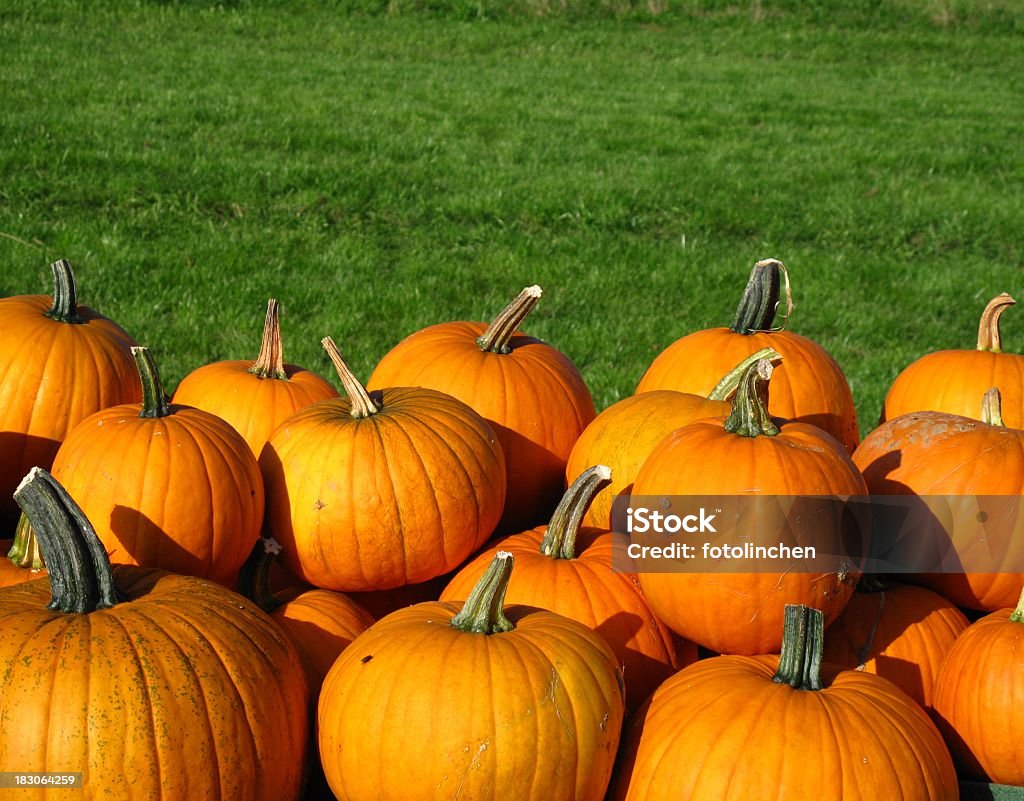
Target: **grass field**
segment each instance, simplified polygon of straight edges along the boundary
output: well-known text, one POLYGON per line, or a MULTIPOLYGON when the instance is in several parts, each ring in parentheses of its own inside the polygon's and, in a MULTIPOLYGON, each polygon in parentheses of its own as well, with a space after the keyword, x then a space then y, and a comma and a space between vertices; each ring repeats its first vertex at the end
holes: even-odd
MULTIPOLYGON (((114 318, 155 352, 169 385, 206 360, 255 356, 266 298, 281 299, 287 358, 329 374, 318 339, 332 334, 362 377, 399 338, 434 321, 488 318, 526 284, 539 283, 547 294, 526 329, 565 350, 579 365, 600 408, 631 393, 649 361, 673 339, 697 328, 728 323, 752 262, 771 255, 791 268, 796 306, 790 327, 823 343, 842 364, 852 384, 865 434, 877 417, 885 389, 901 368, 929 349, 971 346, 986 298, 1024 290, 1024 14, 1011 3, 918 1, 828 3, 620 3, 366 2, 318 10, 312 5, 0 4, 0 296, 47 291, 50 260, 65 256, 78 267, 82 301, 114 318)), ((1024 351, 1024 315, 1013 310, 1004 317, 1004 346, 1024 351)))

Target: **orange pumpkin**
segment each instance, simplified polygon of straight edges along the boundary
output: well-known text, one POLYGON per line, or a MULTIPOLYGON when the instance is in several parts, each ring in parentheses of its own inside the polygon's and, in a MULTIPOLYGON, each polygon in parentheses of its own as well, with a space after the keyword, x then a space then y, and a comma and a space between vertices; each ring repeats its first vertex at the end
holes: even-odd
POLYGON ((498 436, 507 462, 507 497, 501 531, 516 532, 547 520, 562 494, 566 462, 575 441, 595 416, 594 404, 580 374, 572 362, 557 349, 517 330, 542 295, 539 286, 528 287, 488 325, 472 322, 453 322, 431 326, 408 336, 385 355, 371 375, 369 388, 420 386, 445 392, 469 405, 489 422, 498 436))
POLYGON ((707 397, 723 374, 743 359, 761 349, 772 348, 781 355, 782 363, 773 382, 770 413, 775 416, 820 427, 836 438, 851 452, 856 448, 859 435, 855 409, 850 388, 840 367, 822 347, 810 339, 774 326, 776 309, 780 296, 781 276, 785 274, 785 266, 777 260, 769 259, 756 263, 731 327, 703 330, 684 336, 665 349, 650 366, 637 387, 637 393, 668 389, 707 397))
POLYGON ((271 298, 268 303, 261 350, 256 360, 223 361, 201 366, 184 377, 175 392, 172 402, 202 409, 218 416, 230 423, 245 439, 257 459, 264 444, 279 424, 296 411, 314 402, 339 396, 337 391, 326 381, 315 373, 283 361, 278 301, 271 298))
POLYGON ((31 467, 38 465, 49 468, 60 445, 70 430, 87 416, 108 406, 140 401, 141 394, 130 350, 136 343, 120 326, 88 307, 77 303, 77 290, 71 265, 64 259, 53 263, 54 297, 43 295, 18 296, 0 299, 0 431, 0 531, 12 531, 19 512, 11 494, 31 467))
POLYGON ((585 626, 551 612, 519 606, 502 608, 513 560, 510 554, 499 553, 464 605, 436 602, 415 605, 387 616, 354 641, 334 665, 324 684, 318 708, 319 745, 323 766, 334 795, 347 801, 408 801, 412 799, 488 799, 601 801, 608 783, 623 717, 622 688, 615 657, 601 638, 585 626))
POLYGON ((927 354, 906 367, 896 378, 886 397, 881 418, 883 422, 911 412, 935 411, 978 419, 978 399, 991 387, 997 387, 1002 395, 1002 410, 1007 426, 1019 429, 1024 428, 1024 355, 1002 352, 999 322, 1002 313, 1016 302, 1004 292, 990 301, 981 315, 976 349, 944 350, 927 354))
POLYGON ((144 798, 165 801, 193 801, 199 798, 228 798, 255 801, 298 801, 303 762, 307 749, 308 692, 300 660, 286 637, 256 605, 213 582, 144 568, 111 566, 86 517, 53 478, 36 467, 16 493, 37 534, 52 578, 0 590, 0 675, 0 771, 82 772, 83 788, 70 790, 38 789, 4 790, 13 797, 74 797, 89 801, 144 798))
POLYGON ((617 572, 612 568, 613 534, 605 529, 581 528, 582 514, 597 490, 611 478, 608 467, 601 465, 585 470, 569 488, 547 526, 500 538, 460 570, 441 594, 440 601, 466 600, 498 550, 513 554, 517 565, 505 597, 506 603, 546 609, 578 621, 602 636, 615 654, 625 682, 627 711, 635 710, 657 686, 681 666, 697 660, 696 647, 688 642, 678 656, 670 630, 650 611, 635 575, 617 572))
MULTIPOLYGON (((762 359, 745 372, 728 417, 694 422, 670 434, 654 449, 637 474, 631 497, 632 506, 643 506, 645 498, 668 498, 672 496, 866 496, 863 478, 840 443, 823 430, 805 423, 774 421, 768 414, 768 382, 774 375, 771 363, 762 359)), ((835 572, 807 572, 794 569, 787 562, 778 572, 744 573, 642 572, 638 576, 653 612, 680 635, 715 652, 735 654, 769 654, 779 649, 785 604, 810 602, 822 608, 828 623, 837 617, 853 593, 859 575, 854 564, 835 572), (723 621, 745 621, 745 625, 723 625, 723 621)), ((795 535, 780 531, 782 537, 795 535)))
POLYGON ((887 680, 863 671, 845 670, 833 676, 821 674, 823 615, 817 610, 791 606, 786 615, 781 656, 721 656, 694 663, 665 682, 627 726, 609 801, 656 801, 685 798, 689 801, 743 801, 766 798, 830 801, 954 801, 960 797, 953 763, 937 729, 922 709, 887 680))
POLYGON ((259 458, 268 495, 267 530, 283 545, 282 560, 289 571, 317 587, 343 591, 386 589, 425 581, 454 569, 490 536, 501 515, 504 500, 505 468, 501 447, 492 429, 475 411, 449 395, 429 389, 400 388, 368 393, 353 375, 329 337, 323 341, 337 369, 348 398, 321 401, 304 408, 286 420, 271 437, 259 458))

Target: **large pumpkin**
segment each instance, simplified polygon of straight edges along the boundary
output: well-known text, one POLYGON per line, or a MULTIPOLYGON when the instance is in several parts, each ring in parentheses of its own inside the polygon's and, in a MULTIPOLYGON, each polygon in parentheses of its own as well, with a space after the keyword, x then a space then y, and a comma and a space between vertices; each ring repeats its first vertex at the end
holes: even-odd
POLYGON ((921 708, 886 679, 857 670, 821 675, 823 616, 818 610, 789 607, 780 657, 722 656, 697 662, 666 681, 628 725, 609 801, 747 801, 751 799, 838 801, 954 801, 960 796, 953 763, 937 729, 921 708))
POLYGON ((577 438, 595 416, 594 404, 577 368, 566 356, 550 345, 517 330, 541 296, 540 287, 528 287, 488 325, 474 322, 453 322, 430 326, 405 338, 380 360, 370 379, 369 388, 420 386, 445 392, 468 404, 491 424, 499 438, 507 463, 507 501, 500 529, 505 532, 517 532, 547 520, 562 494, 566 461, 577 438))
POLYGON ((707 397, 721 377, 736 364, 758 350, 771 347, 781 355, 782 363, 773 382, 770 413, 783 419, 812 424, 827 431, 852 452, 858 443, 858 426, 851 391, 842 370, 826 350, 810 339, 783 329, 789 317, 779 326, 775 326, 775 314, 780 295, 781 278, 786 272, 781 262, 769 258, 755 264, 732 325, 728 328, 713 328, 692 333, 671 344, 652 363, 638 385, 637 393, 666 389, 707 397))
MULTIPOLYGON (((826 496, 842 498, 867 495, 862 477, 840 443, 823 430, 805 423, 776 421, 769 417, 768 381, 774 377, 773 366, 765 359, 747 369, 736 394, 729 417, 694 422, 670 434, 654 449, 637 474, 631 497, 633 507, 658 500, 659 506, 674 496, 826 496)), ((656 614, 681 636, 719 653, 762 654, 778 651, 785 605, 794 603, 813 604, 824 612, 828 623, 836 618, 852 595, 859 576, 855 562, 830 572, 810 572, 782 559, 777 572, 740 573, 726 572, 639 572, 639 578, 648 602, 656 614)), ((843 532, 829 512, 834 531, 816 533, 832 537, 831 545, 838 545, 843 532)), ((795 546, 800 531, 778 531, 795 546)), ((836 508, 827 502, 821 509, 836 508)), ((732 536, 723 529, 718 536, 732 536)))
POLYGON ((353 642, 328 674, 320 697, 318 719, 320 753, 330 787, 337 798, 348 801, 444 801, 455 798, 527 801, 601 801, 609 780, 623 717, 622 691, 615 657, 601 638, 585 626, 549 611, 502 604, 514 560, 508 553, 499 553, 464 605, 436 602, 415 605, 388 615, 353 642))
POLYGON ((281 422, 299 409, 314 402, 339 396, 337 391, 320 376, 299 366, 284 363, 281 339, 278 301, 270 298, 267 309, 261 349, 256 360, 238 360, 217 362, 199 367, 183 378, 174 393, 173 402, 202 409, 218 416, 230 423, 243 437, 257 459, 265 442, 281 422))
POLYGON ((297 801, 307 743, 308 692, 300 661, 289 641, 260 609, 240 596, 212 582, 151 569, 111 566, 85 515, 51 477, 37 467, 17 491, 51 568, 51 578, 0 590, 0 721, 0 771, 82 773, 83 788, 64 791, 52 788, 3 791, 5 797, 191 801, 202 798, 228 798, 252 801, 297 801))
POLYGON ((0 455, 0 536, 11 536, 19 512, 11 494, 32 466, 51 467, 57 450, 69 431, 87 416, 106 407, 141 400, 141 393, 130 350, 136 343, 120 326, 86 306, 77 304, 77 290, 71 265, 65 259, 53 263, 54 297, 42 295, 19 296, 0 299, 0 455))
POLYGON ((426 581, 454 569, 489 537, 501 516, 505 494, 505 466, 500 444, 490 426, 466 404, 433 389, 397 388, 368 393, 351 372, 329 337, 324 341, 349 398, 319 401, 290 416, 271 437, 259 458, 268 494, 267 522, 270 533, 282 544, 282 561, 292 573, 315 586, 339 591, 380 590, 426 581))
POLYGON ((583 471, 563 497, 548 526, 500 538, 460 570, 440 596, 441 601, 466 600, 498 550, 513 554, 517 564, 506 594, 506 603, 547 609, 582 623, 602 636, 615 654, 626 685, 627 711, 635 710, 661 682, 682 666, 697 660, 696 646, 686 642, 678 656, 671 632, 649 609, 635 575, 615 571, 612 566, 614 534, 605 529, 581 528, 583 513, 597 490, 611 479, 608 467, 599 465, 583 471))

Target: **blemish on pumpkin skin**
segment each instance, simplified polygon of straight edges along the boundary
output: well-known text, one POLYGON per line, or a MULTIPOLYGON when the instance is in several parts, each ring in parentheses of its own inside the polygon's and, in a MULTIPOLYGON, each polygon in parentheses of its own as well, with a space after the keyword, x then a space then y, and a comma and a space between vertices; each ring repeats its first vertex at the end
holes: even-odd
POLYGON ((373 659, 373 655, 366 655, 360 660, 362 664, 365 664, 369 662, 373 659))
POLYGON ((314 509, 318 511, 325 508, 326 504, 320 499, 316 499, 318 500, 314 504, 314 509))

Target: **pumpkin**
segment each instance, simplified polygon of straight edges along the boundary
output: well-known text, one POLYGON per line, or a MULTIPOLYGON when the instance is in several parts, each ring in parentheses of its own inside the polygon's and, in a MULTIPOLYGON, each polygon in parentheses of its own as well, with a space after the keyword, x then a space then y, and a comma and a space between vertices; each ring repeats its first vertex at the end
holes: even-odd
POLYGON ((528 287, 488 325, 472 322, 453 322, 430 326, 403 339, 379 362, 368 383, 371 388, 418 386, 445 392, 469 405, 490 423, 499 439, 507 462, 507 500, 500 528, 505 532, 517 532, 547 520, 563 492, 565 466, 574 443, 596 414, 592 398, 576 366, 554 347, 517 330, 542 295, 539 286, 528 287))
POLYGON ((267 530, 283 547, 281 558, 288 570, 316 587, 341 591, 380 590, 423 582, 454 569, 490 536, 501 515, 505 494, 505 465, 499 441, 490 426, 466 404, 435 390, 416 388, 384 389, 371 395, 357 380, 330 338, 322 340, 337 370, 348 397, 317 402, 293 414, 273 434, 261 454, 260 463, 267 488, 267 530))
POLYGON ((830 433, 852 453, 857 445, 859 434, 851 390, 840 367, 824 348, 806 337, 784 330, 789 314, 780 326, 775 326, 775 315, 780 296, 782 276, 787 275, 786 294, 788 303, 788 275, 781 261, 768 259, 756 263, 732 324, 729 328, 714 328, 691 333, 668 346, 651 364, 637 387, 637 393, 666 389, 707 397, 723 374, 743 359, 761 349, 772 348, 781 355, 782 363, 773 382, 770 413, 783 419, 815 425, 830 433))
POLYGON ((43 295, 16 296, 0 299, 0 453, 5 454, 0 461, 0 531, 12 531, 19 512, 11 494, 31 467, 38 465, 49 468, 60 445, 70 430, 88 415, 112 405, 139 401, 141 396, 130 349, 136 343, 120 326, 87 306, 77 304, 77 289, 71 265, 65 259, 53 263, 54 297, 43 295))
POLYGON ((1024 355, 1003 352, 999 324, 1001 316, 1016 301, 1004 292, 988 303, 981 316, 976 349, 943 350, 924 355, 905 368, 895 379, 885 399, 881 421, 890 420, 908 413, 922 411, 936 411, 978 419, 978 399, 991 387, 996 386, 1002 394, 1002 411, 1007 425, 1013 428, 1024 428, 1024 355))
POLYGON ((583 520, 584 525, 614 529, 613 505, 616 498, 629 496, 637 472, 656 445, 672 431, 701 418, 727 416, 731 406, 728 400, 735 392, 740 377, 747 367, 761 358, 775 359, 779 354, 769 349, 764 349, 745 359, 722 378, 707 397, 668 390, 655 390, 628 397, 603 410, 585 429, 571 451, 566 468, 566 481, 570 482, 591 464, 606 464, 611 470, 611 482, 596 494, 587 508, 583 520))
POLYGON ((419 583, 406 585, 394 589, 346 593, 351 598, 370 613, 374 619, 378 620, 399 609, 419 603, 438 600, 443 590, 448 585, 456 570, 419 583))
MULTIPOLYGON (((230 798, 257 801, 295 801, 299 798, 303 759, 307 749, 308 693, 301 663, 289 641, 260 609, 240 596, 212 582, 140 567, 112 567, 86 516, 65 491, 43 470, 35 467, 16 493, 31 522, 51 571, 50 579, 0 589, 0 675, 0 771, 82 772, 83 788, 66 794, 87 801, 112 798, 190 801, 200 798, 230 798)), ((25 790, 25 797, 56 797, 64 790, 25 790)))
MULTIPOLYGON (((926 554, 951 546, 952 552, 965 555, 973 551, 972 546, 980 537, 985 537, 992 567, 990 572, 915 573, 907 579, 935 590, 958 606, 987 611, 1013 606, 1024 578, 1013 541, 988 537, 985 521, 990 514, 996 520, 1005 520, 1015 533, 1022 526, 1017 517, 1004 518, 1007 500, 1014 508, 1018 506, 1017 496, 1024 495, 1024 431, 1008 428, 1002 425, 998 390, 991 389, 978 404, 980 420, 941 412, 927 411, 910 413, 887 421, 868 435, 853 456, 873 496, 916 496, 920 502, 909 507, 913 511, 934 510, 934 514, 913 515, 909 521, 942 526, 944 541, 936 541, 933 533, 918 535, 926 554), (986 511, 986 505, 1000 508, 986 511)), ((916 538, 913 531, 903 531, 907 540, 916 538)), ((879 532, 892 537, 896 531, 879 532)))
MULTIPOLYGON (((663 439, 643 464, 633 485, 631 506, 670 503, 671 496, 863 496, 867 494, 861 475, 840 443, 823 430, 805 423, 776 421, 769 416, 769 379, 774 390, 774 370, 769 360, 760 360, 745 371, 728 417, 698 421, 677 430, 663 439)), ((642 572, 638 575, 646 597, 655 614, 683 637, 716 652, 753 655, 778 651, 785 607, 789 603, 814 604, 822 609, 829 623, 837 617, 853 593, 859 575, 855 562, 833 572, 808 572, 789 563, 781 564, 779 572, 738 573, 642 572), (723 625, 722 621, 745 621, 745 625, 723 625)), ((791 545, 799 539, 800 530, 780 530, 778 535, 791 545)), ((842 536, 838 520, 829 517, 829 525, 835 524, 835 538, 842 536)), ((817 531, 815 535, 823 538, 827 532, 817 531)))
POLYGON ((746 801, 753 798, 816 799, 823 801, 875 801, 883 798, 904 801, 954 801, 960 796, 953 763, 937 729, 921 708, 886 679, 856 669, 822 675, 821 666, 824 615, 820 611, 794 606, 787 609, 781 656, 722 656, 696 662, 665 682, 626 727, 620 761, 609 797, 611 801, 658 801, 684 798, 690 801, 746 801))
POLYGON ((603 640, 586 626, 548 611, 519 606, 504 608, 503 599, 513 565, 511 554, 500 552, 464 604, 434 602, 419 604, 390 614, 352 642, 327 675, 318 706, 319 747, 326 776, 335 796, 346 801, 424 801, 428 799, 514 799, 518 801, 601 801, 607 788, 623 717, 621 680, 614 656, 603 640))
POLYGON ((612 566, 613 534, 605 529, 581 528, 582 514, 596 492, 612 477, 607 466, 597 465, 582 472, 563 497, 548 526, 500 538, 460 570, 440 596, 441 601, 466 600, 498 550, 513 554, 517 567, 506 592, 505 602, 546 609, 580 622, 602 636, 614 652, 626 685, 626 711, 633 711, 665 679, 681 666, 697 660, 696 647, 687 642, 678 655, 670 630, 653 615, 644 598, 636 576, 615 571, 612 566))
POLYGON ((276 299, 270 299, 268 303, 261 349, 256 360, 223 361, 201 366, 183 378, 172 397, 174 403, 196 407, 217 415, 232 425, 243 437, 257 459, 266 441, 279 424, 297 410, 314 402, 339 396, 337 391, 326 381, 315 373, 298 366, 284 363, 279 320, 279 305, 276 299))
POLYGON ((213 580, 234 588, 238 571, 259 536, 264 510, 264 491, 257 461, 240 435, 223 420, 205 411, 167 403, 157 369, 147 348, 133 348, 143 388, 143 403, 115 406, 88 417, 70 433, 54 459, 53 474, 79 502, 92 522, 113 563, 152 567, 213 580))
POLYGON ((1024 785, 1024 719, 1021 715, 1020 700, 1024 695, 1024 592, 1015 607, 996 611, 975 622, 960 634, 943 663, 935 684, 934 708, 939 725, 960 768, 971 777, 985 779, 998 784, 1024 785))
POLYGON ((0 588, 27 582, 47 575, 34 533, 26 518, 22 516, 19 520, 14 540, 0 540, 0 554, 7 554, 0 558, 0 588))
POLYGON ((861 669, 888 679, 924 708, 931 708, 934 682, 944 658, 968 622, 962 612, 941 596, 924 588, 897 582, 885 582, 876 577, 865 576, 844 611, 829 628, 824 654, 825 661, 847 669, 861 669))

